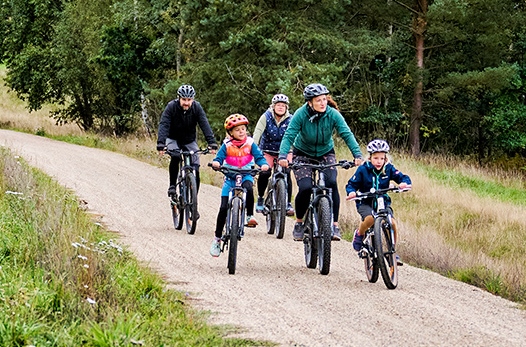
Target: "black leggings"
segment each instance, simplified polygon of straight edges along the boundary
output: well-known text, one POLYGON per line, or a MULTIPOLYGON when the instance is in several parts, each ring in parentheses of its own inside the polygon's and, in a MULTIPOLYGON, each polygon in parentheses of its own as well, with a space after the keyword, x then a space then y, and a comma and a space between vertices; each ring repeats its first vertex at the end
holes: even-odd
MULTIPOLYGON (((296 215, 298 219, 303 219, 306 212, 308 208, 310 201, 310 197, 312 189, 312 181, 311 177, 301 178, 297 183, 298 185, 298 192, 295 198, 296 215)), ((339 214, 340 202, 340 198, 337 185, 337 171, 333 169, 324 170, 325 178, 325 186, 332 189, 333 211, 334 218, 334 222, 338 222, 339 214)))
MULTIPOLYGON (((219 239, 222 235, 223 230, 226 223, 226 219, 228 210, 228 196, 221 196, 221 203, 219 211, 217 217, 215 235, 219 239)), ((246 181, 241 184, 247 190, 246 199, 246 215, 253 215, 254 207, 253 181, 246 181)), ((246 221, 242 221, 243 223, 246 221)))
MULTIPOLYGON (((257 186, 258 190, 258 195, 259 197, 263 197, 265 193, 268 183, 272 172, 273 171, 270 170, 266 171, 261 171, 258 176, 257 186)), ((292 193, 292 183, 290 171, 289 169, 286 169, 287 171, 286 177, 287 181, 287 191, 288 199, 289 203, 291 201, 292 193)))
MULTIPOLYGON (((181 160, 181 158, 180 157, 172 156, 171 159, 169 166, 170 185, 174 185, 174 187, 177 183, 177 178, 179 171, 179 164, 181 160)), ((199 169, 200 165, 198 164, 194 164, 195 171, 196 175, 196 181, 197 191, 199 191, 200 183, 200 176, 199 169)))

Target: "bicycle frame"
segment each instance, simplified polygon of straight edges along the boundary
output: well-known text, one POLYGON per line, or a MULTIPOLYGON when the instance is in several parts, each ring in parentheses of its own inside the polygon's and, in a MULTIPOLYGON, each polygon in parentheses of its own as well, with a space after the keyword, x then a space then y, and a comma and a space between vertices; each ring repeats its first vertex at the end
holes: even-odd
POLYGON ((316 268, 316 263, 318 259, 319 270, 322 275, 326 275, 330 272, 331 250, 331 243, 334 219, 332 195, 332 188, 325 186, 325 177, 324 170, 332 167, 341 166, 348 169, 354 165, 346 160, 331 164, 295 163, 291 167, 296 168, 306 167, 312 169, 311 177, 313 185, 311 192, 310 202, 304 217, 303 225, 304 235, 304 247, 305 261, 308 268, 316 268))
POLYGON ((395 289, 398 283, 398 273, 396 257, 395 240, 394 230, 392 226, 392 216, 385 202, 385 194, 390 191, 399 192, 407 191, 408 189, 401 190, 397 187, 390 187, 383 189, 376 190, 372 188, 370 192, 364 193, 359 193, 356 197, 350 200, 359 200, 367 198, 373 198, 376 203, 376 207, 373 211, 374 222, 372 227, 367 230, 364 237, 362 249, 358 253, 359 257, 364 259, 364 263, 366 272, 369 282, 373 283, 377 281, 380 271, 385 284, 388 289, 395 289))
MULTIPOLYGON (((285 225, 286 211, 288 202, 287 195, 288 187, 286 169, 283 169, 278 163, 277 157, 273 157, 273 168, 272 175, 268 182, 266 195, 264 199, 264 206, 263 215, 265 215, 267 224, 267 233, 272 235, 276 231, 276 237, 279 239, 283 238, 285 225), (284 194, 284 201, 282 201, 283 197, 279 198, 279 195, 284 194)), ((270 154, 277 154, 277 152, 265 151, 270 154)))
MULTIPOLYGON (((221 171, 224 175, 231 173, 235 173, 235 185, 230 188, 228 198, 228 205, 225 230, 221 238, 222 242, 221 253, 228 249, 228 264, 229 274, 235 274, 237 258, 237 245, 244 235, 244 228, 246 197, 247 193, 246 189, 242 186, 244 175, 249 174, 253 175, 259 172, 259 169, 237 169, 224 166, 214 170, 221 171)), ((207 166, 213 166, 210 162, 207 166)))

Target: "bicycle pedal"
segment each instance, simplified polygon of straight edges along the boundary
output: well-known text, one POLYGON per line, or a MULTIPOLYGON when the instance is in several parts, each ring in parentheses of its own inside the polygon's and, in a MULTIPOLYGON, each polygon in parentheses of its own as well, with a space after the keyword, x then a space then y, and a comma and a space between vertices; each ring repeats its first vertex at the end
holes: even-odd
POLYGON ((250 228, 254 228, 258 225, 253 225, 245 224, 245 227, 250 228))

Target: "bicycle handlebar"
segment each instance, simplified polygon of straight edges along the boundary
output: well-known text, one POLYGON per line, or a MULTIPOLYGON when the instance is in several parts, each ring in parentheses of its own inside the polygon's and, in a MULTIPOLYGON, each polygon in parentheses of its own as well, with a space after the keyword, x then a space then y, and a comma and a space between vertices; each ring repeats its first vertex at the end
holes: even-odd
POLYGON ((392 186, 394 187, 390 187, 377 190, 373 188, 368 192, 356 192, 357 194, 355 198, 349 199, 350 201, 366 199, 367 198, 376 197, 384 194, 391 191, 397 193, 405 192, 411 190, 411 187, 406 187, 408 188, 401 189, 397 186, 392 186))
POLYGON ((300 162, 292 163, 291 168, 293 169, 297 169, 303 167, 305 167, 318 170, 323 170, 327 168, 338 166, 340 166, 344 169, 350 169, 350 168, 355 166, 355 162, 350 162, 346 160, 340 160, 339 162, 330 164, 320 163, 315 164, 315 163, 300 162))
POLYGON ((243 169, 225 166, 221 166, 218 168, 214 168, 211 163, 206 164, 214 170, 214 171, 218 171, 224 174, 234 173, 235 174, 239 173, 240 174, 249 174, 253 176, 254 176, 263 170, 259 169, 261 168, 256 168, 254 167, 250 169, 243 169))
POLYGON ((209 147, 204 149, 200 149, 196 151, 186 151, 179 149, 174 149, 168 150, 168 149, 164 152, 167 152, 165 153, 171 156, 186 155, 204 154, 208 154, 210 151, 209 147))

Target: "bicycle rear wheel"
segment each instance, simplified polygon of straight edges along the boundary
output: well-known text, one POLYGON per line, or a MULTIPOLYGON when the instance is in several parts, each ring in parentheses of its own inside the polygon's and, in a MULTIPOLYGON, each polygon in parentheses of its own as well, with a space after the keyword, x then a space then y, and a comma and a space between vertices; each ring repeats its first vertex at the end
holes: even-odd
POLYGON ((278 179, 276 183, 275 192, 276 206, 276 210, 274 211, 275 215, 275 224, 276 236, 278 239, 282 239, 284 235, 285 227, 286 216, 287 200, 287 193, 284 179, 278 179))
MULTIPOLYGON (((373 243, 374 237, 373 235, 370 239, 366 239, 364 242, 364 248, 362 251, 362 256, 364 260, 364 265, 367 278, 370 283, 374 283, 377 282, 379 275, 379 270, 377 261, 374 257, 374 247, 373 243)), ((366 232, 369 233, 369 231, 366 232)))
POLYGON ((378 256, 377 260, 382 277, 385 284, 388 289, 396 289, 398 282, 398 270, 397 263, 391 236, 391 225, 385 217, 375 219, 374 230, 374 240, 376 251, 378 256))
POLYGON ((177 231, 182 229, 183 221, 183 210, 181 207, 180 196, 176 194, 176 195, 171 196, 170 201, 172 215, 174 227, 177 231))
POLYGON ((197 188, 196 179, 193 173, 187 173, 185 179, 186 184, 185 197, 185 213, 186 229, 188 234, 194 234, 196 229, 198 213, 197 210, 197 188))
POLYGON ((239 198, 234 198, 232 201, 231 211, 230 226, 229 251, 228 260, 228 264, 229 274, 235 274, 236 269, 237 255, 238 237, 240 232, 240 228, 242 220, 242 209, 241 211, 242 205, 239 198))
POLYGON ((318 207, 318 232, 319 236, 316 240, 318 245, 319 270, 322 275, 326 275, 330 272, 331 252, 332 226, 332 220, 331 215, 330 204, 328 198, 324 197, 319 200, 318 207))
POLYGON ((316 268, 318 257, 318 250, 317 245, 314 239, 313 229, 314 229, 312 217, 312 211, 309 209, 306 214, 306 218, 302 227, 306 228, 305 233, 307 234, 304 238, 303 243, 304 241, 304 251, 306 266, 313 269, 316 268))

